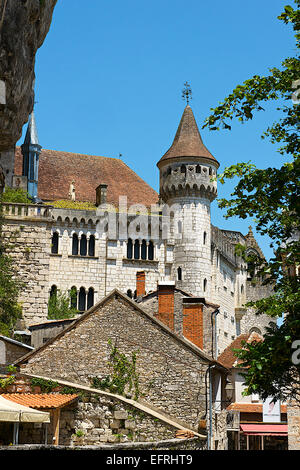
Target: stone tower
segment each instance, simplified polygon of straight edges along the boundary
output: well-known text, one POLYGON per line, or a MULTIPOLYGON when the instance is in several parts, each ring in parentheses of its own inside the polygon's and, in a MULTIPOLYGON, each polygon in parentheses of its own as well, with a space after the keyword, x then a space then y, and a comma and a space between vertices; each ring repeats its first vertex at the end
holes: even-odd
POLYGON ((166 206, 170 216, 170 236, 166 244, 173 244, 173 275, 178 286, 197 296, 211 298, 211 228, 210 205, 217 195, 216 175, 219 164, 203 144, 191 107, 188 104, 185 108, 172 145, 159 161, 157 165, 160 171, 160 201, 165 204, 163 209, 166 214, 166 206))
POLYGON ((29 121, 25 138, 24 142, 21 147, 23 156, 23 170, 22 174, 27 177, 27 191, 34 201, 37 199, 38 183, 38 176, 39 156, 42 148, 39 144, 37 131, 34 113, 32 111, 29 121))

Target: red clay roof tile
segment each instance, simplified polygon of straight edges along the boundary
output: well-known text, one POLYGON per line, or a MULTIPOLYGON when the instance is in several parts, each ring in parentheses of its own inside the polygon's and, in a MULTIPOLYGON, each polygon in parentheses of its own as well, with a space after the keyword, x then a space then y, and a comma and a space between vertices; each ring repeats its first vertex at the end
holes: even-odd
POLYGON ((75 394, 59 394, 53 393, 45 394, 15 393, 7 394, 2 394, 1 396, 6 399, 12 401, 21 405, 27 406, 35 409, 54 408, 60 408, 65 406, 69 404, 79 397, 75 394))
MULTIPOLYGON (((128 206, 139 203, 147 207, 158 202, 158 193, 152 188, 120 159, 99 156, 85 155, 53 150, 42 149, 39 160, 39 171, 38 194, 39 198, 45 201, 68 200, 70 184, 74 181, 75 185, 76 200, 95 203, 96 199, 96 188, 101 184, 107 184, 107 202, 118 207, 119 203, 119 196, 127 196, 128 206)), ((20 147, 17 146, 15 156, 15 175, 22 175, 22 170, 23 158, 20 147)))

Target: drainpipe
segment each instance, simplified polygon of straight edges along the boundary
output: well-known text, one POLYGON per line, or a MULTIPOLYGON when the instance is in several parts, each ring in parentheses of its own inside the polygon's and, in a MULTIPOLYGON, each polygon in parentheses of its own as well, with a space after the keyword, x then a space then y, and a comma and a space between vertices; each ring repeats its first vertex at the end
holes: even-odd
MULTIPOLYGON (((213 434, 212 429, 212 407, 213 403, 212 396, 212 379, 211 370, 216 367, 214 366, 216 365, 211 366, 210 364, 206 372, 206 384, 207 382, 207 376, 208 374, 209 382, 209 398, 208 403, 209 419, 208 440, 208 450, 211 450, 212 444, 212 438, 213 434)), ((206 416, 207 414, 207 402, 206 404, 206 416)), ((207 390, 207 385, 206 388, 207 390)))
POLYGON ((212 358, 216 359, 217 355, 217 316, 219 313, 219 308, 218 308, 211 312, 211 338, 212 344, 211 346, 212 350, 211 354, 212 358), (214 322, 213 319, 213 315, 214 317, 214 322), (215 343, 215 347, 214 349, 214 345, 215 343))

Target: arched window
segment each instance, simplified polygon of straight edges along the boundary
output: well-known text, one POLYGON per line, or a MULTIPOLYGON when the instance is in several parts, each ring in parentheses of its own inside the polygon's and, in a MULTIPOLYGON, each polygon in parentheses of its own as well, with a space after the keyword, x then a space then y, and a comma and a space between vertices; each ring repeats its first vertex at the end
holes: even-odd
POLYGON ((205 231, 203 234, 203 243, 205 246, 206 242, 207 234, 205 231))
POLYGON ((212 175, 212 169, 213 168, 209 167, 209 175, 212 175))
POLYGON ((182 280, 182 268, 180 267, 178 267, 177 272, 177 280, 180 281, 182 280))
POLYGON ((244 292, 244 285, 241 285, 241 294, 245 293, 244 292))
POLYGON ((153 260, 154 258, 154 246, 152 241, 150 241, 148 245, 148 258, 149 260, 153 260))
POLYGON ((90 309, 94 304, 94 290, 91 286, 88 291, 87 302, 87 309, 90 309))
POLYGON ((73 308, 77 309, 77 288, 74 286, 72 286, 70 290, 70 302, 71 308, 73 308))
POLYGON ((86 256, 87 254, 87 240, 86 235, 83 234, 81 237, 80 242, 80 255, 82 256, 86 256))
POLYGON ((52 236, 51 253, 54 254, 58 254, 59 240, 59 234, 56 232, 54 232, 52 236))
POLYGON ((196 168, 196 173, 201 173, 201 169, 200 165, 197 165, 196 168))
POLYGON ((140 245, 139 240, 136 240, 134 244, 134 259, 140 259, 140 245))
POLYGON ((88 248, 88 255, 92 257, 96 256, 95 255, 95 239, 94 235, 91 235, 89 239, 88 248))
POLYGON ((52 285, 50 292, 50 298, 55 296, 56 298, 57 294, 57 287, 56 285, 52 285))
POLYGON ((203 282, 203 292, 206 292, 207 284, 207 279, 204 279, 203 282))
POLYGON ((127 296, 131 298, 133 297, 132 290, 130 289, 128 290, 127 291, 127 296))
POLYGON ((133 246, 132 239, 128 239, 127 246, 127 257, 128 259, 132 259, 133 253, 133 246))
POLYGON ((186 173, 186 166, 185 165, 181 165, 181 173, 186 173))
POLYGON ((78 250, 79 246, 78 235, 75 233, 74 232, 72 239, 72 255, 78 255, 78 250))
POLYGON ((147 245, 145 240, 142 240, 141 249, 141 258, 142 260, 146 260, 147 258, 147 245))
POLYGON ((84 287, 81 287, 79 291, 79 294, 78 309, 81 313, 82 312, 86 310, 86 292, 84 287))

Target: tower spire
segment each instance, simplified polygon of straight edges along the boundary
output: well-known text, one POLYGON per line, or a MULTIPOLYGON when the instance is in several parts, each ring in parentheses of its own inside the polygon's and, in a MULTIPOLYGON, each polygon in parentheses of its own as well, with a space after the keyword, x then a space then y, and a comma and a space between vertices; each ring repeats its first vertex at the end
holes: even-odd
POLYGON ((29 195, 33 200, 33 201, 37 201, 38 181, 38 176, 39 156, 42 148, 39 143, 36 122, 33 110, 30 116, 28 125, 25 137, 24 142, 21 146, 23 157, 23 170, 22 174, 27 177, 27 191, 29 195))

